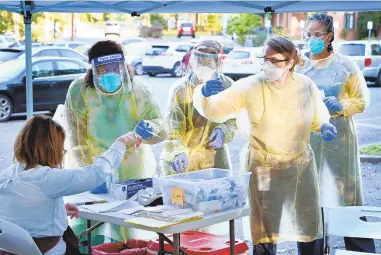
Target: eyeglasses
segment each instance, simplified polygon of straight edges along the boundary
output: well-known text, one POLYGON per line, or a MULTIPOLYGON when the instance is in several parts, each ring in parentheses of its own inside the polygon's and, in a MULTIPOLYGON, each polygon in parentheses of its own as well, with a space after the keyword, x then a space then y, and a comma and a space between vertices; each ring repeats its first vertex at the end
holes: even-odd
POLYGON ((262 65, 267 62, 269 62, 276 65, 283 62, 289 61, 289 59, 280 59, 272 58, 260 57, 260 61, 262 65))
POLYGON ((313 38, 319 39, 325 34, 329 34, 329 32, 323 32, 319 31, 309 32, 308 31, 305 33, 305 37, 308 39, 313 38))

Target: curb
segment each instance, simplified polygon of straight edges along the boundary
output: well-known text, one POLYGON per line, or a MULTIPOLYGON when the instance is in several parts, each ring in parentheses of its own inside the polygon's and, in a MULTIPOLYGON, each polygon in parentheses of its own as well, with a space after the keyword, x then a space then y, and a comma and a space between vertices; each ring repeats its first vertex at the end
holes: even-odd
POLYGON ((381 163, 381 156, 371 155, 360 155, 360 161, 363 163, 369 163, 376 164, 381 163))

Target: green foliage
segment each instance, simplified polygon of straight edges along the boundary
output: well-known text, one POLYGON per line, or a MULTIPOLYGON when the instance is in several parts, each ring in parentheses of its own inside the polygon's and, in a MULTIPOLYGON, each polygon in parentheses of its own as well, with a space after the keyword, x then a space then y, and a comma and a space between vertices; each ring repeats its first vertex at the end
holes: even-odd
POLYGON ((283 26, 279 26, 277 27, 276 27, 274 32, 275 32, 276 35, 281 36, 286 36, 287 34, 285 28, 281 27, 283 26))
POLYGON ((150 14, 150 22, 152 26, 155 26, 160 27, 164 29, 168 29, 168 23, 167 21, 162 15, 158 14, 150 14))
POLYGON ((241 14, 229 21, 228 26, 228 34, 232 35, 236 33, 238 37, 238 41, 242 44, 244 44, 246 37, 247 34, 252 31, 255 27, 260 26, 261 26, 262 22, 260 16, 255 14, 241 14))
POLYGON ((359 38, 368 38, 368 34, 367 23, 369 21, 373 21, 373 26, 372 35, 376 37, 380 35, 377 34, 381 26, 381 12, 359 12, 358 15, 359 15, 356 30, 358 39, 359 38))
POLYGON ((103 13, 102 17, 103 19, 103 21, 109 21, 111 17, 111 14, 109 13, 103 13))
POLYGON ((80 17, 80 20, 83 21, 93 23, 98 22, 98 21, 93 15, 89 13, 84 13, 86 14, 82 14, 80 17))
POLYGON ((381 145, 370 145, 372 146, 368 146, 360 149, 360 154, 369 155, 381 155, 381 145))
POLYGON ((0 34, 6 33, 11 31, 14 25, 13 16, 11 12, 5 11, 0 11, 0 34))
POLYGON ((341 32, 342 36, 343 39, 346 40, 347 40, 348 34, 348 30, 344 28, 343 28, 341 32))
POLYGON ((221 31, 222 29, 221 19, 221 15, 217 14, 208 14, 207 19, 208 23, 207 24, 207 30, 211 32, 213 34, 221 31))

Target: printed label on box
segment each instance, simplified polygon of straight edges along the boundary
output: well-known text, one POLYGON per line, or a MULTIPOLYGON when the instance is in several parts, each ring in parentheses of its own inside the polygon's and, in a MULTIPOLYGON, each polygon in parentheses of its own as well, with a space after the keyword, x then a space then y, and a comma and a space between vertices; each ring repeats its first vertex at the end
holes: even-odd
POLYGON ((184 190, 181 188, 172 188, 172 204, 175 205, 183 205, 184 203, 184 190))

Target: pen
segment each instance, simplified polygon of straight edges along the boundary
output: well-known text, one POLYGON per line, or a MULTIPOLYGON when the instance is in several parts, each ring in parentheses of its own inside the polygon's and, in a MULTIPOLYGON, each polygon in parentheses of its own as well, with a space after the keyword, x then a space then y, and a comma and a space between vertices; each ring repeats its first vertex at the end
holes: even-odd
POLYGON ((79 206, 86 205, 90 205, 103 203, 107 203, 107 200, 100 200, 98 201, 84 202, 78 203, 74 203, 74 205, 79 206))

